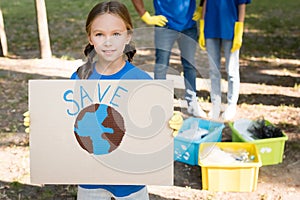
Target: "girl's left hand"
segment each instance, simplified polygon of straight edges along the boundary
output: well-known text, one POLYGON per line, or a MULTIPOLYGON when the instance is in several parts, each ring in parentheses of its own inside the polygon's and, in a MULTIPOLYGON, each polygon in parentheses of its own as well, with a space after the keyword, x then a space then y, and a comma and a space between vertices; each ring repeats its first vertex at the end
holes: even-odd
POLYGON ((175 110, 172 117, 169 121, 169 125, 171 129, 172 127, 173 131, 173 137, 176 137, 178 133, 178 132, 181 127, 183 123, 183 118, 180 112, 176 111, 175 110))

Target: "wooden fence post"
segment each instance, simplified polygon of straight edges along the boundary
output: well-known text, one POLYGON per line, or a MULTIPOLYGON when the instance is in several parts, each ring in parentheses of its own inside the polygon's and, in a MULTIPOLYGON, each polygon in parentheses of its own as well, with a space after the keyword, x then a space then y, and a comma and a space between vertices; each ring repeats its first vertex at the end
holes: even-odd
POLYGON ((0 56, 7 56, 7 50, 8 52, 7 44, 7 40, 5 31, 4 27, 4 23, 3 16, 1 8, 0 9, 0 56))
POLYGON ((43 59, 52 57, 52 54, 50 44, 50 40, 49 35, 47 18, 46 9, 45 0, 35 0, 36 4, 37 20, 38 29, 39 35, 40 44, 41 58, 43 59))

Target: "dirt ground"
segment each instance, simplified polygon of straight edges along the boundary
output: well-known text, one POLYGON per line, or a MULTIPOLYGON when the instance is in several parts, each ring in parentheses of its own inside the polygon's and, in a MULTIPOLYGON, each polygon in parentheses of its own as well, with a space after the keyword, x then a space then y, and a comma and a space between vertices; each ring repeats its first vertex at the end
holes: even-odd
MULTIPOLYGON (((263 116, 284 131, 289 138, 285 145, 284 158, 281 164, 260 167, 256 192, 215 192, 202 190, 200 166, 193 166, 178 162, 174 162, 174 186, 148 186, 151 200, 178 199, 258 199, 265 200, 300 199, 300 193, 300 94, 300 62, 296 60, 258 60, 254 59, 241 60, 241 88, 238 106, 238 113, 235 119, 241 118, 256 119, 263 116)), ((22 113, 27 110, 27 79, 56 79, 69 77, 71 72, 79 65, 81 61, 69 61, 54 59, 43 61, 38 59, 28 60, 0 58, 0 135, 0 200, 17 199, 76 199, 76 185, 30 185, 29 156, 29 136, 24 131, 22 113)), ((153 64, 146 61, 153 60, 153 56, 145 59, 147 52, 136 57, 135 64, 148 71, 152 71, 153 64)), ((210 107, 208 90, 203 86, 197 94, 202 98, 201 104, 205 111, 209 111, 210 107)), ((231 132, 226 122, 223 132, 222 141, 231 141, 231 132)), ((181 69, 177 58, 174 54, 171 63, 174 67, 174 71, 181 69)), ((183 89, 175 89, 176 98, 182 98, 183 89)), ((176 108, 186 114, 186 108, 176 108)))

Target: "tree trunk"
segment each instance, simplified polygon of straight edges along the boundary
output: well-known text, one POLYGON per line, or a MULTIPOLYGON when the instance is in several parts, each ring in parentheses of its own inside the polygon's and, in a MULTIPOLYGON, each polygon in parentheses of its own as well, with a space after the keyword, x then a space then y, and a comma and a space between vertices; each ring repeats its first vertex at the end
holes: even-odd
POLYGON ((37 19, 37 23, 39 35, 40 44, 41 58, 43 59, 50 58, 52 57, 52 53, 51 51, 49 33, 48 29, 47 16, 45 2, 45 0, 35 0, 36 4, 37 19))
POLYGON ((1 7, 0 10, 0 56, 7 56, 7 50, 8 52, 7 44, 7 40, 5 31, 4 26, 4 22, 1 7))

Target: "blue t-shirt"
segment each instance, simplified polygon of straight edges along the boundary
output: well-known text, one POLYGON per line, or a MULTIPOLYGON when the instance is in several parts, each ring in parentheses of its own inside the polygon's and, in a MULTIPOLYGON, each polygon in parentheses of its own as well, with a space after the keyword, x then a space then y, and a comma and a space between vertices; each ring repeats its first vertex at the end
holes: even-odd
MULTIPOLYGON (((94 67, 92 73, 88 79, 104 80, 113 79, 119 80, 120 79, 126 79, 126 80, 130 79, 134 80, 135 79, 144 79, 151 80, 152 78, 147 73, 140 69, 134 66, 131 63, 127 62, 126 63, 122 69, 118 72, 114 74, 110 75, 102 75, 98 73, 94 67)), ((140 185, 80 185, 80 187, 87 189, 95 189, 102 188, 109 191, 116 196, 119 197, 127 196, 144 188, 146 186, 140 185)), ((74 72, 71 77, 71 79, 79 79, 79 78, 76 72, 74 72)))
POLYGON ((205 25, 204 30, 205 38, 218 38, 230 40, 233 40, 234 34, 234 28, 235 24, 238 20, 238 6, 241 4, 246 4, 251 3, 251 0, 206 0, 206 11, 204 21, 205 19, 205 25))
POLYGON ((165 25, 171 29, 178 31, 182 31, 193 27, 196 23, 192 18, 195 11, 196 5, 196 1, 194 0, 154 0, 153 3, 154 3, 155 15, 161 15, 165 16, 168 20, 168 23, 165 25))

